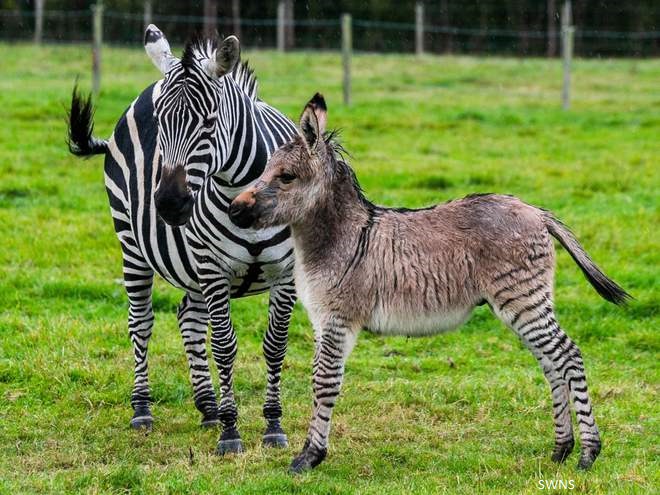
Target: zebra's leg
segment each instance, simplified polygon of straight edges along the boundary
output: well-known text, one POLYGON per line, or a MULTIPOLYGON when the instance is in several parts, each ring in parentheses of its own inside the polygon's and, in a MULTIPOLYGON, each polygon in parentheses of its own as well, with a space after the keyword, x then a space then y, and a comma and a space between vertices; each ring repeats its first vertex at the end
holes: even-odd
POLYGON ((136 257, 134 253, 128 253, 124 249, 124 275, 125 287, 129 302, 128 332, 133 347, 135 364, 134 373, 134 384, 131 396, 131 404, 134 410, 133 416, 130 422, 131 427, 135 429, 152 429, 153 419, 150 409, 151 400, 148 375, 148 346, 152 331, 154 319, 152 304, 153 271, 145 261, 136 257))
POLYGON ((580 433, 581 447, 581 455, 578 467, 584 469, 590 468, 602 448, 598 429, 594 418, 590 399, 588 394, 584 366, 579 348, 563 331, 556 320, 553 307, 551 285, 539 280, 537 288, 521 291, 510 290, 508 295, 495 300, 492 305, 497 315, 518 334, 521 339, 539 360, 551 386, 556 432, 556 442, 552 457, 556 461, 561 462, 571 453, 574 443, 568 403, 568 396, 572 399, 580 433))
POLYGON ((291 313, 296 299, 296 294, 293 281, 289 280, 285 283, 275 285, 270 289, 268 329, 264 337, 263 346, 263 351, 267 366, 267 384, 266 397, 263 409, 263 414, 267 424, 263 439, 263 446, 286 447, 288 443, 287 437, 280 424, 282 413, 280 394, 280 384, 281 370, 287 347, 288 331, 291 313))
POLYGON ((289 470, 294 473, 299 473, 313 468, 322 462, 327 454, 328 441, 332 411, 340 391, 343 378, 345 362, 355 343, 357 334, 353 331, 340 318, 333 318, 324 327, 318 339, 314 359, 313 383, 314 401, 312 418, 304 446, 300 454, 294 458, 289 470))
POLYGON ((202 295, 188 292, 183 298, 179 306, 177 316, 185 350, 187 355, 195 405, 202 414, 201 426, 206 427, 217 426, 220 422, 217 401, 210 373, 206 345, 208 326, 208 314, 205 301, 202 295))
POLYGON ((203 289, 211 322, 211 345, 213 356, 219 375, 220 391, 221 395, 218 413, 223 430, 217 445, 216 453, 220 455, 243 452, 243 445, 236 425, 238 414, 233 391, 233 370, 237 349, 237 340, 230 317, 230 282, 224 277, 213 277, 204 270, 200 270, 200 283, 203 289))

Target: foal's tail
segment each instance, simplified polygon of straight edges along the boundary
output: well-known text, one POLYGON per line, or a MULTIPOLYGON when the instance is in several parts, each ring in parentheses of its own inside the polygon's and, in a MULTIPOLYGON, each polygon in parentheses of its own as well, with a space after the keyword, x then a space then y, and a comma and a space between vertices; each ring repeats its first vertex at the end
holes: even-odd
POLYGON ((543 216, 546 227, 551 235, 556 238, 569 253, 580 268, 589 282, 600 295, 608 301, 619 305, 624 304, 632 297, 622 288, 612 280, 606 276, 588 255, 575 236, 564 224, 547 211, 543 211, 543 216))
POLYGON ((68 137, 67 142, 69 150, 73 155, 84 157, 99 154, 105 154, 108 150, 108 141, 93 136, 93 123, 94 109, 90 95, 84 97, 79 93, 77 83, 73 89, 70 109, 68 113, 68 137))

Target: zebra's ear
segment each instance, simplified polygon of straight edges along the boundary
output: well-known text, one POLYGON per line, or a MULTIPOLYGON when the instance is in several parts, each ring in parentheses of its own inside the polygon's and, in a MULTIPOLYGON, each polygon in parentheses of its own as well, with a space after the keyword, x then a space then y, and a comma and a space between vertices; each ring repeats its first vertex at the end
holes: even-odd
POLYGON ((324 98, 320 93, 316 93, 307 104, 304 109, 300 119, 300 131, 312 152, 319 140, 322 139, 325 132, 327 119, 327 107, 324 98))
POLYGON ((216 52, 215 77, 221 77, 228 73, 232 72, 236 65, 240 59, 240 42, 236 36, 231 35, 224 39, 218 48, 216 52))
POLYGON ((169 70, 177 61, 176 57, 173 56, 171 52, 170 46, 163 32, 158 29, 154 24, 150 24, 145 30, 144 43, 146 53, 157 68, 165 75, 169 70))

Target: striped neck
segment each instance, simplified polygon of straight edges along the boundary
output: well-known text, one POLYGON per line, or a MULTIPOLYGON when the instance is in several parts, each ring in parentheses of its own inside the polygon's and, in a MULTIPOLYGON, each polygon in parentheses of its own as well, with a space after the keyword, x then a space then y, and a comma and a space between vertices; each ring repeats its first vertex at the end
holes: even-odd
POLYGON ((253 99, 243 91, 232 77, 225 77, 221 91, 221 99, 218 111, 220 124, 216 157, 216 164, 213 168, 215 181, 222 185, 230 187, 239 187, 249 183, 261 174, 271 151, 264 139, 262 130, 263 124, 260 114, 260 110, 253 99))

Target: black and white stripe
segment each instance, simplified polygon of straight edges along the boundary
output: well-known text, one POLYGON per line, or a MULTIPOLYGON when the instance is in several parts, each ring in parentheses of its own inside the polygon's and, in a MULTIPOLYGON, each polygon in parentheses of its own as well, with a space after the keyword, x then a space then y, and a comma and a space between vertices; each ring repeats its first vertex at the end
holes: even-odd
POLYGON ((216 80, 209 79, 200 65, 214 55, 215 43, 197 40, 186 46, 188 61, 169 60, 166 78, 148 88, 134 101, 118 123, 109 141, 91 141, 91 106, 75 94, 71 110, 70 149, 78 155, 106 152, 105 181, 116 232, 123 251, 126 288, 129 300, 129 332, 135 355, 135 383, 131 401, 135 412, 131 425, 138 427, 151 425, 147 351, 153 324, 151 295, 154 272, 186 292, 179 307, 178 318, 190 369, 196 407, 203 413, 203 424, 223 423, 223 433, 218 452, 240 451, 242 447, 236 427, 237 411, 232 388, 232 376, 237 340, 229 315, 229 298, 270 291, 269 321, 263 345, 268 371, 264 416, 268 423, 264 440, 267 445, 286 445, 286 437, 281 429, 280 374, 286 349, 289 318, 296 299, 292 273, 293 251, 287 227, 259 231, 236 228, 226 215, 232 198, 260 175, 270 154, 295 132, 295 127, 285 116, 256 97, 256 81, 246 64, 238 64, 230 74, 216 80), (196 195, 193 214, 186 227, 171 227, 158 216, 154 197, 162 176, 171 164, 185 165, 188 188, 196 195), (218 407, 211 380, 206 350, 207 324, 210 320, 212 328, 211 346, 220 377, 221 402, 218 407))

